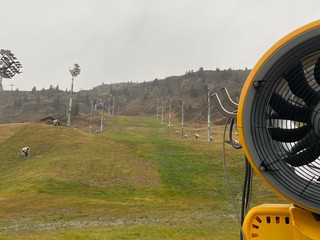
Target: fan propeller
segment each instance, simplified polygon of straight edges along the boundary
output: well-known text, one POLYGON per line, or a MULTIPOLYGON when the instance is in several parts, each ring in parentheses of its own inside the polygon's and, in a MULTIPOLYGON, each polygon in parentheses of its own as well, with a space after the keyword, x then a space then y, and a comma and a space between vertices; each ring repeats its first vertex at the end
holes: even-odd
MULTIPOLYGON (((286 100, 277 93, 272 94, 269 105, 283 121, 283 119, 294 121, 297 121, 299 125, 303 122, 303 126, 290 128, 270 127, 269 132, 273 140, 285 143, 297 142, 292 147, 287 156, 281 159, 292 166, 297 167, 311 163, 320 156, 320 143, 318 127, 320 118, 314 116, 319 113, 315 111, 320 101, 320 93, 314 89, 317 88, 310 85, 305 74, 302 64, 300 62, 287 71, 283 77, 283 78, 287 83, 292 94, 286 94, 288 99, 301 99, 303 103, 298 106, 286 100)), ((318 58, 314 67, 314 74, 313 78, 319 85, 320 81, 320 58, 318 58)), ((308 79, 312 79, 310 75, 308 79)))

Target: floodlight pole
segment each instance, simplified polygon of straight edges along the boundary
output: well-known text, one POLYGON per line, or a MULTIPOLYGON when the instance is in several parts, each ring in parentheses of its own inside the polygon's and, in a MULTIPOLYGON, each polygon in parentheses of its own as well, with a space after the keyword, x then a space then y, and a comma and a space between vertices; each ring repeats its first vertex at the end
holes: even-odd
POLYGON ((74 76, 72 76, 72 81, 70 95, 68 110, 67 125, 69 128, 70 126, 71 117, 72 103, 73 87, 74 81, 74 76))
POLYGON ((78 64, 74 64, 74 69, 69 69, 70 72, 72 76, 72 81, 70 95, 68 110, 67 122, 67 126, 70 127, 71 116, 72 104, 72 97, 73 91, 74 77, 75 77, 80 74, 80 68, 78 64))

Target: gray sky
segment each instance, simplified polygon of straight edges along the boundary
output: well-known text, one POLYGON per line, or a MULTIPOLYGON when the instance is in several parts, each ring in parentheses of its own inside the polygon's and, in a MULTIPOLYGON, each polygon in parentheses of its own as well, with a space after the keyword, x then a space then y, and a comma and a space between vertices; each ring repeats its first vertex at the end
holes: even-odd
POLYGON ((14 84, 14 89, 29 90, 35 85, 38 89, 59 85, 60 89, 70 89, 71 75, 68 70, 76 63, 80 65, 81 73, 75 80, 75 90, 90 89, 103 83, 152 81, 156 78, 160 79, 174 75, 181 75, 192 69, 196 71, 201 67, 208 70, 233 68, 237 69, 252 68, 262 55, 281 38, 295 29, 319 18, 319 0, 165 0, 0 0, 1 8, 1 26, 0 49, 10 49, 23 65, 23 73, 12 78, 3 80, 4 89, 11 89, 10 84, 14 84))

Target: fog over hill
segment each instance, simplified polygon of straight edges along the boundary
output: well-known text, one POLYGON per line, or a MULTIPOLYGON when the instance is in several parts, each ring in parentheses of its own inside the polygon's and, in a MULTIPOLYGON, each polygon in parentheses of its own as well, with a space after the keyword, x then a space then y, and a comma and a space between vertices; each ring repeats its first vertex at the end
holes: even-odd
MULTIPOLYGON (((180 76, 171 76, 164 79, 155 79, 149 82, 137 83, 130 82, 110 84, 103 84, 90 90, 84 90, 73 93, 73 100, 72 119, 75 121, 83 118, 81 122, 85 124, 89 121, 87 117, 93 109, 93 115, 96 116, 103 114, 128 115, 154 115, 162 113, 162 105, 165 118, 167 118, 169 111, 169 104, 171 100, 172 117, 179 119, 181 115, 181 102, 183 99, 184 105, 184 117, 186 122, 199 122, 206 121, 207 117, 207 90, 209 86, 211 93, 219 92, 221 88, 226 86, 233 100, 238 101, 243 84, 251 70, 246 69, 242 70, 225 69, 205 70, 200 67, 198 71, 191 70, 180 76)), ((49 89, 40 89, 33 88, 32 91, 2 91, 0 94, 0 123, 21 122, 38 122, 43 118, 50 116, 60 119, 64 126, 66 122, 66 112, 70 96, 70 92, 59 89, 59 86, 50 86, 49 89)), ((221 117, 212 103, 212 114, 213 122, 218 122, 221 117)))

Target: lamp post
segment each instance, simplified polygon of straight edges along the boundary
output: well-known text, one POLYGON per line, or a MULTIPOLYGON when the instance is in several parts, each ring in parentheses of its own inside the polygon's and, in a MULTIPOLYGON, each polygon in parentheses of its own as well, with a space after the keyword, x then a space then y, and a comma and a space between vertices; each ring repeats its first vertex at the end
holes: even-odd
POLYGON ((70 126, 71 117, 72 105, 72 99, 73 89, 74 77, 78 76, 79 75, 81 70, 80 69, 80 68, 78 64, 74 64, 74 69, 69 69, 70 72, 72 76, 72 81, 70 95, 68 110, 67 125, 69 128, 70 126))
POLYGON ((22 68, 22 66, 21 64, 14 55, 15 54, 12 54, 10 50, 6 50, 2 49, 0 51, 0 91, 4 90, 3 89, 2 80, 4 78, 9 78, 11 79, 14 75, 18 73, 19 74, 23 72, 20 72, 20 68, 22 68))

